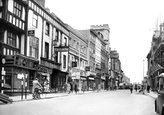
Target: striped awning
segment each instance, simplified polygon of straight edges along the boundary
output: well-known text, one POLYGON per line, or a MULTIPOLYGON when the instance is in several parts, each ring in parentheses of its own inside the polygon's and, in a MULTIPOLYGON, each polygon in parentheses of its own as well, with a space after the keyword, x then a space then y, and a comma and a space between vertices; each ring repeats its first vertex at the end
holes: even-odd
POLYGON ((163 69, 164 71, 164 68, 158 64, 157 63, 153 63, 153 64, 150 68, 150 74, 152 75, 158 71, 163 69))

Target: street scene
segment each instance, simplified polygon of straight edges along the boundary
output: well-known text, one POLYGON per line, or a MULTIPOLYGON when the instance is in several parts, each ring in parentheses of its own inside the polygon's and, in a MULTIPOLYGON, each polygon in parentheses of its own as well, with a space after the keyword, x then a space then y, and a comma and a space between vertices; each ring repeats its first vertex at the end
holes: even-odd
POLYGON ((131 95, 130 90, 119 90, 115 91, 110 91, 92 92, 88 92, 76 94, 77 93, 65 94, 55 94, 59 96, 45 99, 34 100, 22 101, 18 101, 12 103, 14 104, 0 105, 0 114, 3 115, 55 115, 105 115, 157 115, 155 114, 154 101, 154 97, 150 95, 146 94, 144 95, 135 91, 134 90, 132 94, 131 95))
POLYGON ((90 115, 164 115, 164 9, 162 0, 85 0, 51 0, 0 0, 0 115, 90 115))

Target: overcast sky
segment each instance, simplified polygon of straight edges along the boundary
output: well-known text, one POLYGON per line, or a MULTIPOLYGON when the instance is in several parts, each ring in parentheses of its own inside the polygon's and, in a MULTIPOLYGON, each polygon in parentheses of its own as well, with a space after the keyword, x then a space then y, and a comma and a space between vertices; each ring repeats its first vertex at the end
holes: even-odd
POLYGON ((55 13, 63 22, 69 24, 74 28, 80 30, 85 29, 89 29, 91 25, 95 25, 108 24, 110 29, 110 45, 112 49, 116 49, 119 53, 121 64, 122 69, 127 77, 129 77, 132 83, 135 82, 141 82, 144 76, 146 76, 147 70, 147 61, 146 56, 150 50, 152 37, 157 24, 164 21, 164 1, 160 0, 46 0, 46 7, 50 8, 50 11, 55 13))

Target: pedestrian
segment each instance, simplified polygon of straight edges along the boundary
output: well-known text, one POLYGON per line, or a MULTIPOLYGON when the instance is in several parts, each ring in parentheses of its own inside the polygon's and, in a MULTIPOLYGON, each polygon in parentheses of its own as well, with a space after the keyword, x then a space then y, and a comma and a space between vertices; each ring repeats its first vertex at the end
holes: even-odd
POLYGON ((133 85, 131 83, 130 87, 130 91, 132 94, 133 90, 133 85))
POLYGON ((70 86, 70 92, 73 93, 73 83, 71 81, 70 86))
POLYGON ((137 84, 135 84, 135 89, 137 93, 137 84))
POLYGON ((149 94, 150 90, 150 85, 147 85, 147 91, 149 94))
POLYGON ((49 91, 49 83, 47 78, 45 78, 45 80, 43 82, 44 89, 45 97, 46 99, 47 94, 49 91))
POLYGON ((77 95, 78 90, 78 86, 76 82, 74 85, 74 90, 77 95))
POLYGON ((39 79, 37 78, 36 77, 33 81, 33 86, 32 90, 33 98, 34 99, 40 98, 40 92, 39 91, 41 90, 42 86, 39 82, 39 79))
POLYGON ((70 88, 71 88, 70 83, 67 83, 67 91, 69 95, 71 91, 70 88))

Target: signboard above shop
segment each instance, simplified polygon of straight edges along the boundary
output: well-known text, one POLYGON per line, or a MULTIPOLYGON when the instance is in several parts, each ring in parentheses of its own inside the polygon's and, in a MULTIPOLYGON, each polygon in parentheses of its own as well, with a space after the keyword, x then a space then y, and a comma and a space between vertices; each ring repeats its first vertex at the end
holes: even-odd
POLYGON ((28 36, 34 36, 35 34, 35 30, 28 30, 28 36))
POLYGON ((57 52, 68 52, 69 51, 69 47, 67 46, 61 46, 57 47, 54 47, 54 51, 57 52))

